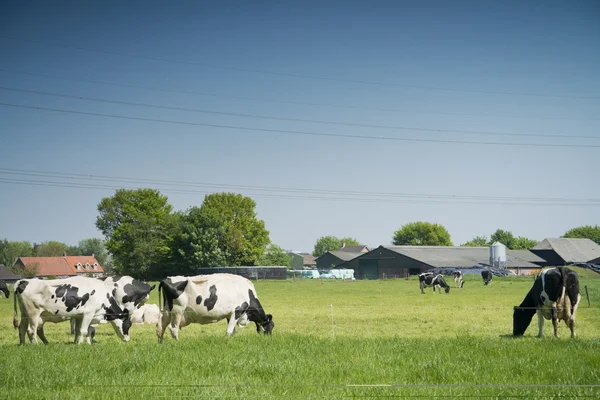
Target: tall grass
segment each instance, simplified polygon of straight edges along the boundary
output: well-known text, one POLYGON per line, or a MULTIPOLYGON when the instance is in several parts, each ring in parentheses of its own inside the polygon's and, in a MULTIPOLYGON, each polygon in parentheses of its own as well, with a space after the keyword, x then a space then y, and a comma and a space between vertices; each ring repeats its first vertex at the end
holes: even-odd
MULTIPOLYGON (((355 282, 298 280, 254 282, 266 312, 272 313, 276 325, 272 336, 258 335, 252 325, 240 330, 232 337, 225 337, 226 323, 190 326, 181 330, 179 343, 169 337, 159 346, 152 325, 133 326, 131 343, 120 343, 109 324, 98 327, 98 345, 72 345, 67 323, 45 325, 50 346, 17 346, 18 334, 12 327, 12 299, 0 299, 0 390, 9 398, 137 398, 175 397, 278 398, 404 397, 565 398, 600 398, 600 278, 580 272, 581 287, 588 286, 591 303, 589 307, 584 293, 578 314, 577 339, 570 339, 565 324, 560 327, 561 339, 553 339, 551 322, 545 326, 546 338, 538 339, 536 319, 523 338, 512 338, 512 306, 519 304, 533 283, 531 278, 494 279, 490 286, 483 286, 480 278, 467 277, 464 289, 452 288, 449 294, 435 294, 429 289, 421 296, 416 280, 399 279, 355 282)), ((156 292, 149 302, 157 303, 156 292)))

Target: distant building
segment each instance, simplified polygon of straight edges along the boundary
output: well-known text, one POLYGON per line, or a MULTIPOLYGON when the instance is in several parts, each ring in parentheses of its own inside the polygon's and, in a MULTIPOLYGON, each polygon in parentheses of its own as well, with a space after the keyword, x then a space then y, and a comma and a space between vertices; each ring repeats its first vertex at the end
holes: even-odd
POLYGON ((586 263, 600 259, 600 245, 589 239, 569 238, 546 238, 530 250, 532 252, 545 260, 544 266, 552 266, 567 265, 577 263, 586 263))
POLYGON ((370 251, 369 247, 365 245, 352 246, 348 246, 344 243, 341 248, 340 248, 336 251, 342 251, 354 253, 364 253, 370 251))
POLYGON ((290 261, 291 269, 298 270, 308 268, 316 268, 316 263, 315 258, 312 254, 303 252, 289 252, 288 254, 291 258, 291 263, 290 261))
POLYGON ((13 273, 10 268, 1 264, 0 265, 0 281, 4 281, 6 283, 13 283, 20 279, 24 278, 23 277, 19 275, 13 273))
MULTIPOLYGON (((376 279, 386 277, 405 277, 418 274, 436 268, 452 268, 459 269, 489 266, 490 252, 490 247, 463 247, 441 246, 380 246, 373 250, 359 255, 347 261, 337 264, 336 268, 354 269, 356 279, 376 279)), ((514 254, 512 250, 507 250, 505 267, 511 272, 522 275, 528 275, 540 269, 540 264, 545 261, 533 254, 520 251, 514 254), (527 261, 522 258, 527 258, 532 261, 527 261)))
POLYGON ((14 269, 15 271, 29 269, 35 272, 35 276, 41 278, 64 278, 76 276, 87 276, 99 278, 104 276, 104 271, 102 267, 98 262, 93 255, 91 256, 74 256, 52 257, 20 257, 16 260, 14 269))
POLYGON ((326 270, 339 267, 339 265, 343 264, 354 259, 359 256, 366 253, 362 252, 336 251, 329 251, 316 258, 316 265, 319 270, 326 270))

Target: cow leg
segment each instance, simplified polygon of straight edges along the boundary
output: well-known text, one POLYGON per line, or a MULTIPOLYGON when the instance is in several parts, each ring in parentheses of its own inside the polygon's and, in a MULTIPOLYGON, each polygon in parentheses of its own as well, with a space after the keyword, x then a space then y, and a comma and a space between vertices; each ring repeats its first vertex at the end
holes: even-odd
POLYGON ((164 310, 156 325, 156 332, 158 339, 158 343, 162 343, 165 331, 165 329, 170 322, 170 312, 164 310))
POLYGON ((19 344, 24 346, 25 342, 25 336, 27 331, 28 321, 27 323, 27 318, 22 316, 19 325, 19 344))
POLYGON ((538 333, 538 338, 542 338, 543 336, 544 317, 543 316, 541 310, 538 309, 536 313, 537 313, 538 321, 539 332, 538 333))
POLYGON ((37 330, 37 334, 42 341, 45 345, 48 345, 49 343, 46 338, 45 335, 43 327, 43 324, 40 324, 37 330))
POLYGON ((83 339, 84 335, 87 339, 89 331, 89 328, 93 318, 93 314, 89 313, 91 314, 84 314, 82 318, 78 320, 77 324, 79 327, 78 333, 77 344, 79 344, 83 343, 83 339))
POLYGON ((175 315, 171 317, 171 322, 169 326, 170 331, 173 338, 178 341, 178 333, 181 319, 181 315, 179 314, 175 314, 175 315))
POLYGON ((424 294, 425 294, 424 290, 424 286, 425 286, 423 281, 421 281, 420 284, 421 293, 424 294))
POLYGON ((81 335, 80 333, 81 329, 82 321, 80 318, 75 318, 71 320, 73 321, 74 319, 74 335, 75 333, 74 340, 73 344, 77 344, 79 343, 79 339, 81 335))
POLYGON ((70 321, 70 330, 71 335, 73 335, 75 334, 76 324, 76 318, 71 318, 70 321))
POLYGON ((27 330, 29 338, 32 343, 37 345, 38 344, 37 337, 37 333, 38 327, 41 317, 41 311, 40 311, 32 318, 29 319, 28 329, 27 330))
POLYGON ((557 339, 559 337, 558 333, 559 321, 558 316, 558 312, 556 307, 554 307, 553 306, 551 316, 552 314, 552 320, 554 331, 554 335, 557 339))
POLYGON ((237 319, 234 317, 234 313, 232 313, 228 319, 227 317, 228 326, 227 331, 227 335, 230 336, 234 334, 235 332, 235 327, 237 323, 237 319))

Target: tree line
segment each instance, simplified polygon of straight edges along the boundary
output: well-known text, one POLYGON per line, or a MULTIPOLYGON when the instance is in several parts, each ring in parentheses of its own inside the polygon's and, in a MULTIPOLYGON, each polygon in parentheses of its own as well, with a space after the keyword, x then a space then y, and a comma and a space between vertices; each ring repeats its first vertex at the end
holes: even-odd
MULTIPOLYGON (((103 268, 112 273, 131 276, 141 279, 157 279, 169 275, 188 275, 197 273, 197 268, 223 266, 248 266, 269 265, 290 266, 291 258, 287 251, 272 243, 264 222, 257 218, 256 203, 252 198, 234 193, 216 193, 207 195, 200 206, 193 206, 183 211, 174 211, 167 198, 156 189, 118 189, 113 196, 102 198, 97 207, 98 212, 96 226, 104 236, 104 240, 93 238, 83 240, 75 247, 54 240, 37 244, 28 242, 11 242, 6 239, 0 240, 0 264, 12 266, 17 257, 30 256, 94 255, 103 268)), ((419 221, 406 224, 393 233, 392 241, 393 245, 453 246, 450 235, 444 226, 434 223, 419 221)), ((519 236, 515 237, 512 232, 499 229, 488 237, 477 236, 461 246, 486 246, 496 241, 503 243, 510 249, 528 249, 536 245, 537 241, 519 236)), ((361 244, 357 239, 350 237, 323 236, 316 241, 312 255, 317 257, 328 251, 339 250, 343 245, 354 246, 361 244)), ((562 237, 589 238, 600 244, 600 225, 579 227, 570 230, 562 237)))

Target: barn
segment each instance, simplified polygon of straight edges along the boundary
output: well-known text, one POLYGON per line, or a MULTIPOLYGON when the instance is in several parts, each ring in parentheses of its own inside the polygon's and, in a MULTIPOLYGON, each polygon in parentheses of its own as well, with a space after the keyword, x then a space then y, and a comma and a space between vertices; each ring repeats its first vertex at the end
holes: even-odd
POLYGON ((545 260, 544 266, 554 266, 567 265, 579 263, 588 263, 600 258, 600 245, 589 239, 571 238, 546 238, 530 250, 532 252, 545 260))
POLYGON ((24 278, 23 277, 12 272, 12 270, 8 267, 4 265, 0 264, 0 281, 4 281, 6 283, 13 283, 20 279, 24 278))
MULTIPOLYGON (((389 277, 405 277, 418 274, 429 270, 441 268, 456 269, 470 268, 475 266, 480 268, 489 265, 490 255, 490 247, 484 247, 423 246, 391 246, 382 246, 336 266, 336 268, 343 268, 354 269, 356 279, 375 279, 389 277)), ((528 275, 540 269, 540 265, 532 262, 543 263, 544 260, 528 252, 506 250, 506 268, 511 272, 522 275, 528 275), (522 258, 528 258, 528 261, 522 258)))

